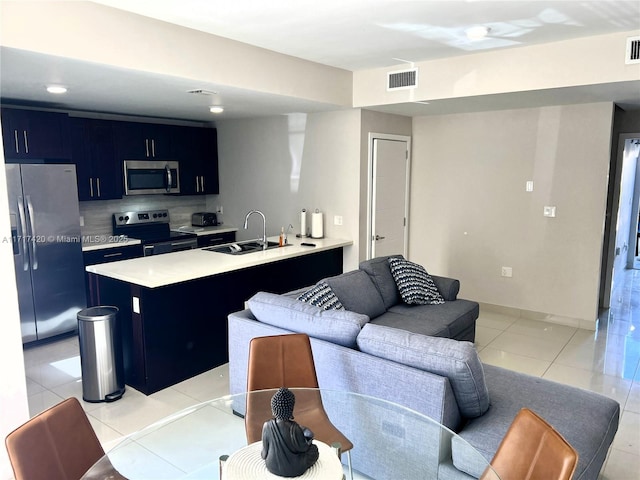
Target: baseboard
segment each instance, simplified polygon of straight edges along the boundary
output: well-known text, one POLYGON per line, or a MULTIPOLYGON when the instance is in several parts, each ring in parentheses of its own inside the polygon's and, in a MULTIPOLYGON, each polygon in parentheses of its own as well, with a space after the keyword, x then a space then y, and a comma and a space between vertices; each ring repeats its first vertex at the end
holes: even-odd
POLYGON ((480 312, 491 312, 523 319, 535 320, 578 328, 586 330, 595 331, 598 324, 597 318, 592 321, 581 319, 540 312, 532 311, 485 303, 480 303, 480 312))

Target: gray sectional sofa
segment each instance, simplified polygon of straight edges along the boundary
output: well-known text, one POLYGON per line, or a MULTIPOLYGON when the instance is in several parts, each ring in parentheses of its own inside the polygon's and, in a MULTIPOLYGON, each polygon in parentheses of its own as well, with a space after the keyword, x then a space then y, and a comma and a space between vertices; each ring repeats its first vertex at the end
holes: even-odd
POLYGON ((425 446, 425 440, 415 441, 406 425, 390 428, 383 418, 373 418, 353 409, 327 408, 333 421, 355 445, 351 454, 354 468, 374 478, 427 478, 454 479, 478 478, 484 469, 475 452, 479 451, 487 461, 491 459, 511 422, 521 407, 529 407, 551 423, 578 451, 580 458, 574 480, 596 480, 617 430, 620 407, 616 401, 592 392, 481 363, 474 345, 478 303, 457 298, 459 282, 438 276, 432 278, 446 302, 438 305, 405 305, 399 295, 386 257, 364 261, 357 270, 324 280, 344 306, 346 310, 324 310, 296 299, 303 290, 282 295, 260 292, 247 301, 249 308, 229 315, 229 369, 231 394, 245 392, 249 341, 254 337, 298 332, 310 335, 319 384, 322 389, 355 392, 398 403, 429 417, 456 432, 458 437, 435 436, 425 446), (397 456, 397 470, 387 475, 379 456, 385 452, 397 456), (402 438, 388 434, 402 431, 402 438))

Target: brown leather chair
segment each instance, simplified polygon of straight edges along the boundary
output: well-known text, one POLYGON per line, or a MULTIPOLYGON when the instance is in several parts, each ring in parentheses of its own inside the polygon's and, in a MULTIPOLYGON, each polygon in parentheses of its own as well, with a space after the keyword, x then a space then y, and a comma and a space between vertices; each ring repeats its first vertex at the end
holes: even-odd
MULTIPOLYGON (((578 453, 556 430, 543 419, 527 408, 523 408, 516 416, 499 446, 497 451, 490 464, 501 480, 570 480, 575 472, 578 460, 578 453)), ((485 471, 480 480, 490 480, 496 477, 489 471, 485 471)))
MULTIPOLYGON (((5 443, 16 480, 79 480, 105 453, 82 407, 76 398, 72 397, 37 415, 9 434, 6 438, 5 443)), ((126 479, 112 467, 103 477, 117 480, 126 479)))
MULTIPOLYGON (((255 392, 260 390, 275 389, 282 387, 319 389, 309 337, 305 334, 289 334, 277 336, 257 337, 251 340, 249 353, 247 391, 252 393, 247 395, 247 403, 245 417, 245 426, 248 444, 261 440, 263 424, 273 417, 271 410, 271 398, 274 392, 255 392)), ((349 469, 352 478, 350 451, 354 446, 331 422, 323 407, 321 396, 319 390, 303 391, 293 390, 296 398, 294 416, 296 422, 309 428, 314 434, 314 438, 329 445, 340 443, 339 452, 347 452, 349 469)))

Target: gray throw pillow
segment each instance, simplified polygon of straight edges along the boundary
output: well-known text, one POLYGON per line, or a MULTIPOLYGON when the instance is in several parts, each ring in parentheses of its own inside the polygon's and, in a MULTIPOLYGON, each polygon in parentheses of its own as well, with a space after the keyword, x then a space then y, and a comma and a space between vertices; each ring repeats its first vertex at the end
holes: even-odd
POLYGON ((419 305, 432 305, 445 303, 443 299, 429 274, 422 266, 402 258, 392 257, 388 259, 392 275, 395 281, 403 301, 408 304, 419 305))
POLYGON ((357 337, 357 344, 362 352, 393 361, 448 378, 461 414, 467 418, 475 418, 485 413, 489 407, 489 394, 485 381, 484 370, 473 343, 445 338, 416 334, 400 329, 367 323, 357 337))
POLYGON ((321 281, 310 289, 301 294, 297 298, 297 300, 311 304, 321 308, 324 310, 344 310, 344 307, 340 301, 327 283, 321 281))

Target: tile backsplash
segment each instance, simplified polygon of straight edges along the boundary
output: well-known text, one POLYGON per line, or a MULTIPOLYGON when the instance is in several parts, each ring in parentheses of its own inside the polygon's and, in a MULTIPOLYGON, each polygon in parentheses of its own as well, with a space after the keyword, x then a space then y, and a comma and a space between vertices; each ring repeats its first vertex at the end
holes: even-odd
POLYGON ((180 196, 158 195, 146 195, 142 196, 131 196, 116 200, 108 200, 79 202, 80 214, 84 220, 84 224, 81 228, 82 236, 97 235, 112 235, 112 215, 119 212, 164 209, 169 209, 170 225, 172 229, 191 224, 191 217, 192 213, 206 210, 206 196, 180 196))

